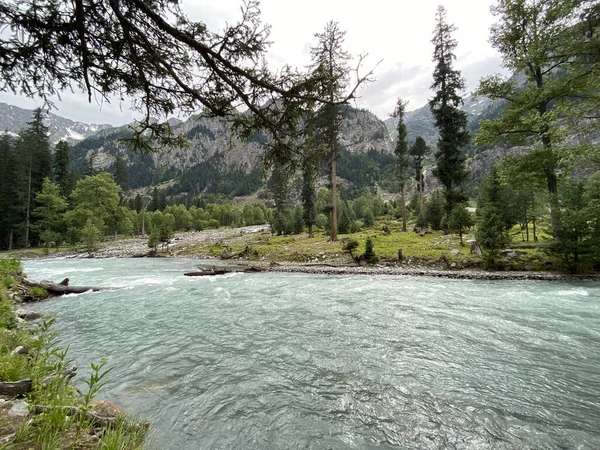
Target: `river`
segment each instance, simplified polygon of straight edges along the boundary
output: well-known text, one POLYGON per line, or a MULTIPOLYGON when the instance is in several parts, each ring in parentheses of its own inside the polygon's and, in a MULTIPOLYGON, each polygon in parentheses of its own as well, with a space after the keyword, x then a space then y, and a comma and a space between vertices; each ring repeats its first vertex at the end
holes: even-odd
POLYGON ((336 276, 266 273, 187 278, 182 273, 195 269, 198 260, 174 259, 59 259, 23 262, 29 278, 59 280, 69 276, 72 285, 111 286, 115 290, 67 296, 30 306, 34 310, 54 314, 62 341, 70 346, 70 355, 79 367, 79 380, 85 378, 89 364, 107 356, 114 369, 101 395, 154 424, 148 448, 175 449, 442 449, 600 448, 600 282, 474 281, 402 276, 336 276))

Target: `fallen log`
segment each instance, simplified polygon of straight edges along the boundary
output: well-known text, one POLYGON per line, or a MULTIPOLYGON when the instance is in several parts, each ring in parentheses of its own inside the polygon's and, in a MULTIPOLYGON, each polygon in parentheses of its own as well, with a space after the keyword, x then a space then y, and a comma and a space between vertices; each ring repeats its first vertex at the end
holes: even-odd
POLYGON ((57 284, 50 281, 42 281, 38 282, 23 278, 22 282, 25 286, 32 287, 39 287, 45 289, 48 293, 59 296, 67 294, 78 294, 90 291, 99 291, 107 289, 102 287, 82 286, 72 286, 57 284))
POLYGON ((0 395, 4 395, 12 397, 22 396, 28 393, 32 390, 32 379, 24 379, 19 381, 11 382, 0 382, 0 395))
POLYGON ((184 276, 188 276, 192 277, 199 276, 203 276, 220 275, 230 273, 252 273, 265 271, 262 268, 254 266, 248 266, 250 267, 236 268, 204 268, 199 271, 190 272, 184 273, 184 276))
POLYGON ((203 276, 220 275, 233 272, 232 270, 220 269, 208 269, 210 270, 205 270, 190 272, 184 273, 184 276, 188 276, 192 277, 193 276, 203 276))

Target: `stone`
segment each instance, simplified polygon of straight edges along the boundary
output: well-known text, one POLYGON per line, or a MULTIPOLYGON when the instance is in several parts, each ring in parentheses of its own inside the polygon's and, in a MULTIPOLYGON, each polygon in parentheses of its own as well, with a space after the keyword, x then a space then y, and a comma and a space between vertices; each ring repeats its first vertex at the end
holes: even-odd
POLYGON ((450 254, 454 256, 458 255, 460 253, 458 249, 454 249, 450 251, 450 254))
POLYGON ((113 417, 124 416, 125 412, 118 406, 114 404, 107 400, 103 400, 101 401, 95 402, 91 404, 93 413, 99 416, 106 417, 113 417))
POLYGON ((28 404, 23 400, 18 400, 14 401, 11 408, 8 412, 8 416, 13 417, 26 417, 28 414, 28 404))
POLYGON ((29 349, 27 347, 21 346, 17 346, 16 348, 12 350, 10 354, 13 355, 27 354, 29 353, 29 349))
POLYGON ((513 251, 514 252, 509 252, 507 255, 508 258, 513 259, 513 260, 518 258, 519 256, 519 254, 518 253, 513 251))
POLYGON ((457 263, 455 262, 453 262, 450 266, 451 268, 455 268, 457 267, 457 263))
POLYGON ((23 310, 25 309, 19 309, 14 312, 17 317, 27 321, 34 320, 36 320, 44 316, 43 315, 43 314, 38 312, 23 310))
POLYGON ((470 245, 470 253, 476 255, 481 255, 482 253, 480 246, 475 242, 471 242, 470 245))

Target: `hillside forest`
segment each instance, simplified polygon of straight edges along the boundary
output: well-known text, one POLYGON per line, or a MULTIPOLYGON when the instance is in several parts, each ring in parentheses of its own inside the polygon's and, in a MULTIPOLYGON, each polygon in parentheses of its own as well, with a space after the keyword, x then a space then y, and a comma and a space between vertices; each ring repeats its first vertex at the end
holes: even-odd
MULTIPOLYGON (((490 75, 481 79, 474 99, 486 100, 486 110, 475 118, 463 110, 465 82, 455 65, 455 27, 447 22, 445 8, 439 7, 434 21, 432 45, 433 63, 431 97, 426 108, 434 135, 415 134, 414 129, 427 129, 427 123, 407 127, 406 101, 398 99, 389 133, 382 125, 362 141, 387 142, 381 149, 371 143, 358 152, 347 145, 350 117, 359 113, 348 104, 349 56, 343 49, 344 33, 335 22, 328 23, 311 50, 313 74, 326 70, 329 75, 313 79, 322 102, 307 101, 295 107, 293 139, 283 140, 265 128, 254 128, 234 137, 256 157, 239 163, 229 161, 228 145, 192 164, 157 164, 166 148, 157 136, 127 128, 103 130, 75 144, 62 140, 52 144, 43 109, 34 110, 26 126, 18 134, 2 133, 0 141, 0 249, 83 245, 91 252, 103 240, 138 235, 148 236, 150 249, 155 251, 161 243, 167 246, 176 231, 269 224, 274 234, 308 233, 309 238, 337 240, 339 236, 374 227, 382 220, 398 220, 404 233, 427 228, 461 236, 471 229, 488 268, 494 268, 501 251, 519 234, 524 244, 545 250, 571 272, 600 270, 600 8, 597 2, 554 0, 545 2, 498 1, 492 12, 497 20, 488 37, 513 76, 490 75)), ((219 139, 217 127, 197 120, 192 127, 172 128, 187 153, 205 151, 200 144, 219 139)), ((232 133, 225 119, 210 119, 220 128, 232 133)))

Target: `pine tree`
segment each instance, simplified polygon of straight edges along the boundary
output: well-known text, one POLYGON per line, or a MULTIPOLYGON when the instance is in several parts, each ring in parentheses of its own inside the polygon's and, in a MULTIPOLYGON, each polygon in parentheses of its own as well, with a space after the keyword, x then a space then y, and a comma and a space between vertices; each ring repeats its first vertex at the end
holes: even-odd
POLYGON ((424 187, 423 164, 425 156, 430 150, 424 140, 421 136, 417 136, 413 145, 409 150, 409 154, 412 159, 412 164, 415 170, 415 179, 417 183, 417 188, 419 196, 419 213, 423 215, 424 209, 424 187))
POLYGON ((53 165, 54 180, 58 185, 62 196, 66 197, 70 194, 74 187, 74 176, 70 169, 70 146, 66 141, 62 140, 56 144, 54 152, 53 165))
POLYGON ((337 162, 339 151, 339 144, 338 139, 340 124, 339 104, 335 103, 343 100, 348 81, 350 55, 342 49, 346 32, 339 30, 339 25, 332 21, 327 23, 324 32, 315 34, 319 42, 316 47, 311 48, 312 64, 312 69, 322 81, 317 88, 320 96, 327 99, 328 103, 323 105, 318 113, 317 124, 323 141, 327 146, 330 163, 331 197, 331 214, 330 241, 337 241, 337 162))
POLYGON ((65 232, 63 215, 67 208, 67 201, 61 194, 59 186, 53 183, 49 178, 45 178, 43 182, 42 189, 36 194, 35 201, 36 206, 31 215, 37 220, 31 227, 39 233, 41 241, 48 245, 52 242, 60 243, 63 239, 63 233, 65 232))
POLYGON ((490 268, 494 268, 499 255, 499 251, 510 242, 508 231, 512 226, 515 220, 510 208, 510 193, 506 187, 502 185, 497 168, 494 166, 487 177, 482 181, 477 205, 476 220, 477 227, 476 232, 476 239, 483 252, 486 263, 490 268))
POLYGON ((474 225, 474 221, 471 215, 467 209, 462 205, 456 205, 452 211, 448 219, 448 227, 454 231, 459 235, 460 241, 460 245, 463 246, 463 235, 466 230, 470 227, 474 225))
POLYGON ((404 120, 407 103, 398 98, 396 107, 392 115, 398 119, 397 128, 398 134, 397 141, 394 152, 396 156, 396 175, 398 180, 400 193, 402 218, 402 231, 407 232, 407 216, 406 207, 405 190, 407 179, 407 173, 410 163, 408 155, 407 129, 404 120))
POLYGON ((0 247, 11 250, 17 241, 17 233, 23 226, 25 222, 25 197, 26 193, 24 161, 22 157, 16 153, 16 141, 7 133, 3 133, 0 137, 0 170, 0 247))
POLYGON ((49 142, 48 133, 48 127, 43 124, 43 113, 40 107, 33 111, 32 120, 26 124, 28 125, 21 133, 21 137, 17 144, 17 151, 25 163, 27 184, 25 188, 26 196, 25 202, 26 206, 25 233, 24 239, 25 247, 29 247, 30 220, 32 201, 35 194, 42 189, 43 179, 52 177, 52 159, 49 142))
POLYGON ((460 188, 467 176, 467 171, 465 165, 465 157, 461 149, 469 140, 469 135, 467 131, 467 115, 459 109, 463 102, 460 92, 465 89, 465 82, 460 72, 452 67, 456 57, 454 52, 458 43, 452 37, 452 33, 456 30, 456 26, 446 23, 446 11, 443 6, 439 6, 436 15, 436 23, 432 42, 434 46, 433 59, 436 63, 431 88, 435 91, 435 95, 429 102, 429 106, 434 118, 435 125, 439 132, 439 138, 437 143, 436 164, 433 172, 443 186, 446 203, 446 212, 448 216, 456 204, 464 201, 464 194, 460 188))
POLYGON ((123 193, 129 190, 129 180, 128 176, 125 162, 123 158, 119 155, 117 155, 115 160, 114 167, 114 177, 115 181, 121 188, 123 193))

